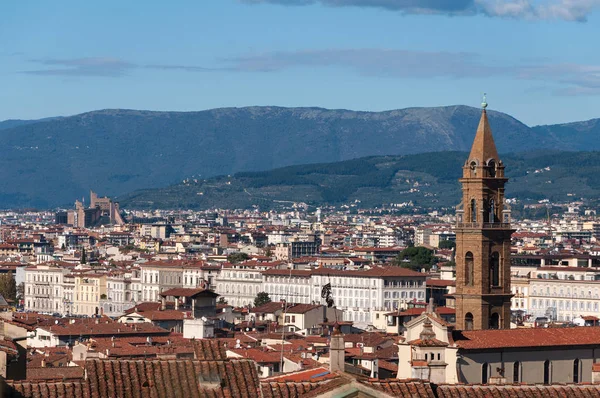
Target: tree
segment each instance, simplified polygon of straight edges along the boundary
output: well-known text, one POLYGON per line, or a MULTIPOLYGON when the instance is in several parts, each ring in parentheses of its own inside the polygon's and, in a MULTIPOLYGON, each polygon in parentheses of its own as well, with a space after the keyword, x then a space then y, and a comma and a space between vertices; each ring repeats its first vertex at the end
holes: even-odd
POLYGON ((429 270, 433 264, 437 263, 437 260, 433 254, 433 251, 424 247, 420 246, 418 247, 408 247, 401 252, 394 261, 393 263, 402 267, 412 269, 419 272, 422 268, 429 270))
POLYGON ((227 261, 231 263, 238 263, 249 259, 249 257, 247 253, 241 252, 236 252, 238 253, 233 253, 228 255, 227 257, 227 261))
POLYGON ((86 264, 87 260, 86 253, 85 249, 82 249, 82 253, 80 261, 80 264, 86 264))
POLYGON ((17 288, 15 279, 12 272, 8 272, 0 276, 0 294, 7 300, 11 300, 16 301, 17 295, 17 288))
POLYGON ((226 301, 225 297, 221 296, 217 302, 217 304, 222 304, 224 305, 228 304, 227 299, 226 301))
POLYGON ((448 240, 443 240, 439 242, 439 248, 442 249, 452 249, 456 247, 456 243, 454 241, 448 240))
POLYGON ((24 299, 25 286, 23 281, 17 287, 17 298, 21 300, 24 299))
POLYGON ((272 257, 273 253, 270 246, 268 247, 267 248, 265 252, 265 256, 270 257, 272 257))
POLYGON ((271 300, 267 292, 259 292, 254 300, 254 306, 257 307, 258 307, 271 302, 271 300))

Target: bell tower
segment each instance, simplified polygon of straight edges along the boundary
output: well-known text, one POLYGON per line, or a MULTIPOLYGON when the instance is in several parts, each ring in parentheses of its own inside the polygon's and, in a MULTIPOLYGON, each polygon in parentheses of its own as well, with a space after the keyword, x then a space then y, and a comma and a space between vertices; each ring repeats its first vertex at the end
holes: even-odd
POLYGON ((484 95, 481 118, 469 156, 463 167, 463 176, 459 181, 462 186, 462 203, 457 207, 456 222, 456 291, 454 295, 456 310, 456 327, 460 330, 469 330, 510 328, 510 313, 511 299, 510 250, 512 229, 510 223, 510 211, 504 197, 504 187, 507 181, 504 172, 505 167, 498 155, 486 113, 487 104, 484 95))

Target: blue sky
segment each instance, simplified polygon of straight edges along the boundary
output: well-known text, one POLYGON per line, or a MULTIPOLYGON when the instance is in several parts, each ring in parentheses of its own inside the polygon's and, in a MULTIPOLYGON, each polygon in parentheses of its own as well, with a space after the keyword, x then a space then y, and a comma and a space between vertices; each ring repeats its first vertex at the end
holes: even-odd
POLYGON ((0 120, 12 118, 28 119, 79 113, 104 108, 118 108, 189 111, 221 107, 257 105, 310 106, 375 111, 408 107, 462 104, 478 106, 482 92, 487 92, 491 109, 507 112, 529 125, 564 122, 600 117, 600 54, 597 43, 600 36, 600 0, 278 0, 120 1, 62 1, 58 2, 0 2, 0 120))

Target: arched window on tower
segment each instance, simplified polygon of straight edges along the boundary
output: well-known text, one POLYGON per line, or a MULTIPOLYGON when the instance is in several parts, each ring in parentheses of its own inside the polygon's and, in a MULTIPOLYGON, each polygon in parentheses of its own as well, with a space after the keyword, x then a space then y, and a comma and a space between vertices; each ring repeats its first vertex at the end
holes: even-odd
POLYGON ((489 328, 492 329, 499 329, 500 325, 500 315, 496 312, 495 312, 491 314, 489 322, 489 328))
POLYGON ((471 222, 476 223, 477 221, 477 204, 475 199, 472 199, 471 202, 471 222))
POLYGON ((490 284, 492 287, 496 287, 500 286, 500 260, 498 252, 493 252, 490 257, 490 284))
POLYGON ((495 213, 496 212, 495 203, 493 199, 489 201, 489 222, 492 223, 496 222, 496 218, 495 213))
POLYGON ((472 313, 469 312, 465 314, 465 330, 473 330, 473 326, 474 320, 473 322, 473 317, 472 313))
POLYGON ((488 172, 490 177, 495 177, 496 175, 496 164, 494 160, 492 159, 488 161, 488 172))
POLYGON ((476 176, 477 174, 477 162, 475 161, 471 161, 470 164, 470 168, 471 176, 476 176))
POLYGON ((465 255, 465 285, 468 286, 472 286, 474 282, 474 258, 472 252, 468 251, 465 255))

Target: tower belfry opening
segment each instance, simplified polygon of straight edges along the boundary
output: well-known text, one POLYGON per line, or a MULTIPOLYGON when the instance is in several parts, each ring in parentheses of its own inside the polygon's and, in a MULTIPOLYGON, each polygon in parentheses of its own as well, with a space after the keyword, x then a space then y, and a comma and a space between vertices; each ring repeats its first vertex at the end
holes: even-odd
POLYGON ((511 290, 510 285, 510 249, 512 229, 510 222, 510 210, 505 202, 504 187, 508 180, 505 176, 505 167, 498 155, 487 114, 487 104, 484 97, 481 117, 469 155, 463 167, 463 176, 459 181, 462 186, 462 203, 457 207, 456 228, 456 288, 455 297, 457 329, 465 330, 472 329, 510 328, 510 321, 511 290))

